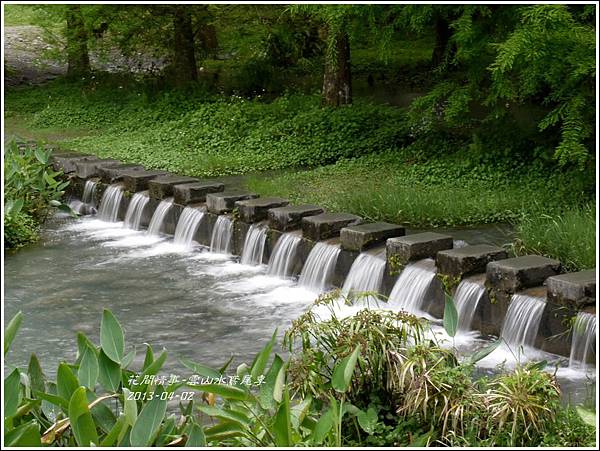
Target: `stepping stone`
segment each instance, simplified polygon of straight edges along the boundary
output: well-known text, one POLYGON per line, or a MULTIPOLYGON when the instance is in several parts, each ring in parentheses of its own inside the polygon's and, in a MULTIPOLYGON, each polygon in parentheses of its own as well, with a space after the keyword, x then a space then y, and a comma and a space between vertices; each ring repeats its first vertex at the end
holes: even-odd
POLYGON ((546 284, 548 291, 548 300, 557 304, 575 306, 579 309, 589 305, 595 305, 596 295, 596 276, 595 269, 577 272, 548 277, 546 284))
POLYGON ((238 210, 240 219, 245 222, 252 223, 261 221, 267 218, 268 212, 271 208, 283 207, 289 204, 289 200, 275 197, 267 197, 265 198, 256 198, 238 201, 235 202, 235 206, 238 210))
POLYGON ((405 235, 405 229, 398 225, 382 222, 370 223, 350 226, 342 229, 340 235, 342 249, 346 250, 359 252, 386 242, 387 238, 399 237, 405 235))
POLYGON ((223 214, 233 210, 237 201, 256 198, 259 196, 253 193, 232 191, 223 191, 225 192, 214 193, 210 193, 206 195, 207 208, 209 212, 216 214, 223 214))
POLYGON ((449 275, 453 277, 460 277, 477 273, 482 273, 486 272, 486 267, 489 262, 504 259, 508 256, 506 251, 500 247, 483 244, 478 245, 470 245, 459 248, 441 251, 437 253, 436 259, 436 263, 439 273, 449 275))
POLYGON ((132 170, 127 170, 122 173, 122 179, 124 184, 125 190, 132 192, 136 192, 140 191, 147 190, 149 181, 157 177, 169 174, 165 171, 151 170, 140 170, 130 169, 132 170))
POLYGON ((75 162, 76 171, 75 172, 77 177, 84 179, 92 177, 99 177, 99 170, 101 167, 113 165, 120 164, 120 161, 113 159, 98 159, 96 160, 80 160, 75 162))
POLYGON ((452 236, 429 232, 413 234, 400 237, 390 238, 386 241, 386 253, 388 262, 394 260, 396 264, 405 265, 410 262, 428 258, 434 258, 438 252, 443 250, 452 249, 453 245, 453 240, 452 236))
POLYGON ((186 176, 170 175, 160 176, 153 179, 148 182, 149 196, 158 199, 162 199, 173 196, 175 186, 179 184, 196 182, 200 181, 196 178, 186 176))
POLYGON ((94 156, 85 154, 77 154, 73 153, 62 156, 55 155, 51 156, 52 166, 55 171, 59 171, 62 170, 64 174, 68 173, 75 172, 76 168, 75 163, 79 161, 98 159, 94 156))
POLYGON ((174 186, 174 202, 181 205, 187 205, 193 203, 205 202, 207 194, 220 192, 224 191, 224 184, 222 183, 196 182, 198 183, 185 183, 174 186))
POLYGON ((342 228, 352 225, 361 224, 362 218, 355 215, 344 213, 323 213, 313 216, 303 217, 301 224, 304 237, 315 241, 319 241, 338 236, 342 228))
POLYGON ((134 164, 115 164, 113 165, 103 166, 98 169, 99 176, 103 182, 108 183, 114 183, 118 181, 122 180, 124 174, 129 171, 142 171, 146 169, 142 165, 134 164))
POLYGON ((324 210, 320 207, 312 205, 289 205, 283 207, 273 208, 268 211, 269 226, 273 229, 281 231, 287 231, 300 228, 302 218, 306 216, 312 216, 324 213, 324 210))
POLYGON ((536 255, 528 255, 519 257, 490 262, 487 266, 486 274, 487 282, 493 287, 498 290, 514 293, 523 289, 542 285, 547 278, 556 275, 560 273, 561 265, 559 261, 536 255))

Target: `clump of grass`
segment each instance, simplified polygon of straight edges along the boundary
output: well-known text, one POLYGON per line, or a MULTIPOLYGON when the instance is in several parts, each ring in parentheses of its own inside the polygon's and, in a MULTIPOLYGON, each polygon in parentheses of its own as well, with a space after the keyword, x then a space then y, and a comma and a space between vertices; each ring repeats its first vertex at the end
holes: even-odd
POLYGON ((556 214, 531 214, 524 216, 517 226, 518 237, 514 247, 517 254, 534 253, 541 254, 549 257, 559 259, 567 270, 576 270, 594 268, 596 264, 595 238, 596 230, 595 209, 592 203, 579 208, 571 208, 556 214))

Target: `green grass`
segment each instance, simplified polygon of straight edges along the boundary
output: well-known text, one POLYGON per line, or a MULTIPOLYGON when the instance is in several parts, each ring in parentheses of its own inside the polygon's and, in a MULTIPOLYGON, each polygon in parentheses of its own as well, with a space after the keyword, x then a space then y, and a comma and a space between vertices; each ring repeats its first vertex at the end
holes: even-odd
POLYGON ((4 6, 4 22, 5 26, 11 26, 32 25, 36 23, 36 18, 35 5, 28 5, 8 4, 4 6))

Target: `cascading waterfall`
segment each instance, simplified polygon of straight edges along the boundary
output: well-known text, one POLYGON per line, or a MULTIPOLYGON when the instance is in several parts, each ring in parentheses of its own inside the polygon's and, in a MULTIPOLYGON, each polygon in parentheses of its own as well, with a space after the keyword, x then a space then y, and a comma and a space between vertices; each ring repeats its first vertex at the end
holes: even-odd
POLYGON ((119 209, 123 195, 123 187, 119 184, 111 184, 105 191, 102 197, 98 213, 98 217, 104 221, 115 222, 117 221, 119 209))
POLYGON ((573 327, 573 331, 571 349, 569 363, 569 367, 578 370, 586 370, 588 366, 587 362, 595 353, 596 329, 596 315, 585 312, 579 312, 576 317, 573 327))
POLYGON ((266 227, 256 224, 252 224, 247 232, 241 256, 240 262, 245 265, 257 265, 262 263, 266 239, 266 227))
POLYGON ((409 313, 416 314, 422 313, 426 295, 435 277, 436 273, 435 263, 433 259, 427 258, 407 265, 399 277, 393 288, 388 301, 389 307, 395 310, 403 310, 409 313))
POLYGON ((196 208, 186 207, 182 212, 177 224, 174 236, 174 243, 178 245, 182 245, 187 248, 191 247, 197 230, 204 216, 204 212, 196 208))
POLYGON ((309 255, 303 269, 299 279, 299 285, 320 291, 324 291, 329 287, 330 283, 340 251, 340 247, 320 242, 314 246, 309 255))
POLYGON ((301 241, 301 237, 292 233, 286 233, 279 238, 275 246, 269 261, 267 273, 270 275, 281 277, 289 277, 291 274, 292 267, 298 247, 301 241))
POLYGON ((514 294, 511 298, 502 329, 501 334, 501 338, 514 350, 520 347, 532 347, 534 346, 539 326, 546 303, 544 298, 537 297, 519 294, 514 294))
POLYGON ((96 206, 95 191, 96 191, 97 181, 91 180, 87 180, 85 184, 82 199, 83 204, 88 204, 94 207, 96 206))
POLYGON ((126 213, 124 223, 124 227, 126 227, 135 230, 139 230, 143 212, 150 200, 148 195, 148 191, 142 191, 134 194, 131 200, 126 213))
POLYGON ((480 300, 485 292, 485 288, 483 284, 471 281, 465 279, 460 282, 454 296, 454 300, 459 319, 458 330, 465 332, 471 330, 471 326, 474 315, 480 300))
POLYGON ((163 228, 164 220, 166 216, 169 212, 173 204, 173 198, 167 198, 169 199, 162 200, 158 206, 151 219, 150 223, 148 227, 147 234, 150 235, 158 236, 163 228))
POLYGON ((231 239, 233 227, 233 222, 228 217, 221 215, 217 219, 212 232, 210 250, 213 252, 228 254, 230 253, 231 239))
POLYGON ((351 292, 360 292, 369 291, 378 292, 381 287, 386 263, 385 259, 366 253, 361 253, 353 263, 342 288, 342 292, 347 295, 351 292))

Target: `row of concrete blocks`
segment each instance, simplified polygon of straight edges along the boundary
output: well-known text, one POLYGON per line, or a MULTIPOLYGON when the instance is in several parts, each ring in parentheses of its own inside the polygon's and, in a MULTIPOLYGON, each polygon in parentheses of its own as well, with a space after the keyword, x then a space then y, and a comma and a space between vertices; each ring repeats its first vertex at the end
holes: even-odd
POLYGON ((82 190, 84 180, 95 177, 100 181, 99 190, 111 183, 122 183, 127 194, 121 207, 120 218, 124 217, 131 193, 148 190, 151 200, 142 219, 142 226, 147 225, 153 212, 162 199, 174 197, 174 207, 166 221, 165 232, 173 234, 182 209, 189 206, 207 211, 195 239, 200 243, 208 246, 212 229, 218 215, 227 214, 235 221, 231 249, 235 255, 241 254, 247 230, 254 223, 263 223, 268 229, 264 258, 266 264, 280 235, 290 231, 301 234, 302 238, 293 272, 298 274, 310 251, 317 241, 325 240, 333 244, 339 244, 341 249, 332 283, 336 286, 342 285, 353 261, 363 251, 381 252, 385 249, 387 264, 382 289, 383 294, 390 294, 400 268, 412 262, 427 258, 435 259, 439 278, 432 287, 430 313, 440 317, 443 311, 443 292, 441 280, 445 280, 449 288, 454 290, 461 278, 471 278, 485 284, 487 289, 485 299, 481 299, 472 326, 485 334, 498 335, 513 294, 520 293, 546 297, 548 301, 540 327, 537 346, 550 352, 568 356, 571 338, 564 333, 569 320, 580 310, 595 312, 595 269, 563 275, 559 261, 535 255, 509 258, 505 249, 488 245, 474 245, 454 249, 452 236, 429 232, 407 235, 401 226, 381 222, 366 223, 356 215, 326 213, 319 207, 311 205, 289 206, 287 200, 278 198, 260 198, 254 193, 225 191, 223 183, 170 174, 164 171, 148 171, 139 165, 125 165, 115 160, 101 160, 90 156, 57 154, 54 158, 55 168, 72 174, 73 188, 82 190))

